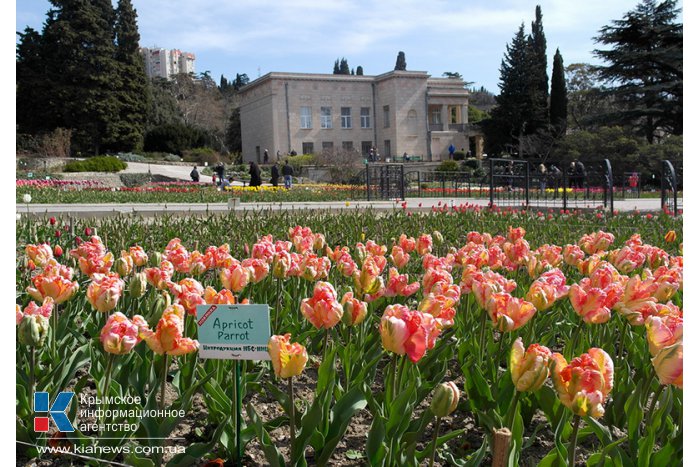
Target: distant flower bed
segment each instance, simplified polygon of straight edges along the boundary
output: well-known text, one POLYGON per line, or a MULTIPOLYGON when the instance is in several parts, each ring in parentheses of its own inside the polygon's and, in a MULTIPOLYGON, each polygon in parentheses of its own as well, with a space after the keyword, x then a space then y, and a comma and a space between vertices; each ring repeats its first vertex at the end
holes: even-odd
POLYGON ((103 185, 102 181, 89 180, 51 180, 29 179, 20 179, 16 181, 16 187, 28 187, 45 188, 68 187, 82 188, 99 187, 103 185))

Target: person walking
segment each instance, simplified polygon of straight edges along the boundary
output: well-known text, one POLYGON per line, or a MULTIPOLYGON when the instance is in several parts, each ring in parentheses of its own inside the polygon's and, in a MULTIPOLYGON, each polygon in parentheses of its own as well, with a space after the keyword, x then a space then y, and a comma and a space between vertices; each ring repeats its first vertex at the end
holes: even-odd
POLYGON ((540 185, 540 190, 541 194, 544 194, 545 192, 547 181, 547 170, 545 165, 541 163, 538 168, 539 181, 540 185))
POLYGON ((272 186, 276 187, 278 186, 279 172, 278 166, 276 162, 272 164, 271 171, 271 178, 270 183, 271 181, 272 186))
POLYGON ((250 169, 249 167, 250 181, 249 186, 254 187, 261 186, 262 184, 261 175, 259 166, 254 161, 250 161, 250 169))
POLYGON ((575 162, 575 172, 577 180, 577 184, 578 188, 584 188, 584 185, 587 173, 584 165, 578 158, 575 162))
POLYGON ((284 177, 284 184, 286 189, 291 189, 292 185, 292 181, 293 169, 289 164, 289 161, 285 161, 285 165, 282 168, 282 173, 284 177))
POLYGON ((217 185, 221 185, 223 184, 224 176, 225 169, 223 163, 219 163, 214 169, 215 176, 216 178, 216 182, 214 182, 219 184, 217 185))
POLYGON ((263 163, 266 164, 268 163, 269 159, 269 154, 267 149, 265 149, 264 152, 263 163))
POLYGON ((190 176, 193 182, 199 182, 200 180, 200 175, 197 169, 197 168, 196 164, 190 174, 190 176))

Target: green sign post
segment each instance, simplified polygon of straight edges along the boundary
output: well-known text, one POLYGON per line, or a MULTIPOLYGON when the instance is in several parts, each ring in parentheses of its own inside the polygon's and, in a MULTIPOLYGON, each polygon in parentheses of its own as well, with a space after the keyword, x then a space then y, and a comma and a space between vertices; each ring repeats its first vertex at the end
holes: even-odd
POLYGON ((265 304, 245 304, 243 305, 201 305, 197 306, 198 339, 200 344, 199 357, 203 358, 235 360, 234 365, 234 381, 232 402, 234 407, 233 414, 236 442, 237 462, 240 466, 242 456, 240 439, 241 427, 242 396, 240 391, 241 371, 240 360, 271 360, 267 347, 270 336, 270 329, 269 306, 265 304))

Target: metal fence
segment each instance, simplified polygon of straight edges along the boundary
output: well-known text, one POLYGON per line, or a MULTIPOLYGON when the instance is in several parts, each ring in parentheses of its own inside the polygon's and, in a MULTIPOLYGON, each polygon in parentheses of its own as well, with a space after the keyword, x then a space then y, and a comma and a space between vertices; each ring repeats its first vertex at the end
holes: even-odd
POLYGON ((367 166, 365 172, 366 192, 368 201, 375 200, 405 199, 404 184, 404 168, 402 164, 373 164, 367 166))
POLYGON ((433 172, 411 171, 405 174, 404 180, 405 186, 404 188, 406 197, 418 197, 422 198, 437 197, 452 197, 456 198, 465 197, 481 197, 487 195, 489 188, 487 177, 481 177, 473 178, 471 172, 433 172))
POLYGON ((668 160, 663 160, 661 164, 661 209, 667 212, 671 212, 677 216, 682 209, 682 197, 679 203, 678 191, 682 186, 682 161, 676 163, 680 170, 681 175, 679 177, 675 166, 668 160))

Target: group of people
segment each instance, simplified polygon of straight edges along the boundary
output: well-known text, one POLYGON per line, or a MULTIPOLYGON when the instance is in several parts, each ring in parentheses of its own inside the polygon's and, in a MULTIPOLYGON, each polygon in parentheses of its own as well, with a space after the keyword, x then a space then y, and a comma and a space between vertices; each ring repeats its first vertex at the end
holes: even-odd
MULTIPOLYGON (((225 177, 225 168, 223 163, 219 163, 213 168, 214 173, 212 177, 212 183, 222 188, 231 186, 232 177, 225 177)), ((262 185, 261 169, 255 161, 249 161, 249 173, 250 177, 249 186, 254 187, 262 185)), ((282 175, 284 179, 284 184, 285 188, 290 189, 292 185, 293 167, 286 161, 282 168, 282 175)), ((275 187, 279 186, 280 170, 276 161, 270 168, 271 176, 270 183, 275 187)), ((190 175, 193 182, 200 182, 200 175, 195 165, 190 175)))

